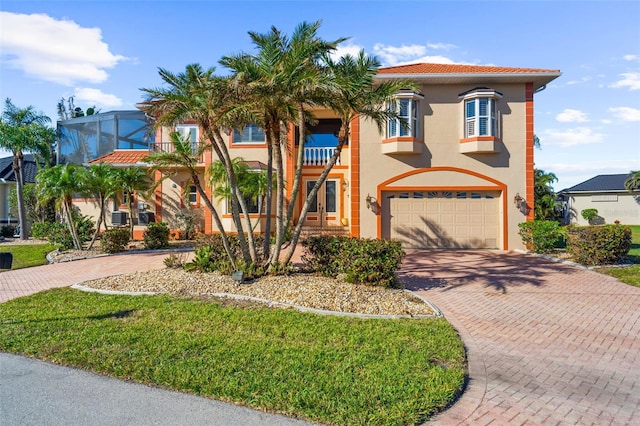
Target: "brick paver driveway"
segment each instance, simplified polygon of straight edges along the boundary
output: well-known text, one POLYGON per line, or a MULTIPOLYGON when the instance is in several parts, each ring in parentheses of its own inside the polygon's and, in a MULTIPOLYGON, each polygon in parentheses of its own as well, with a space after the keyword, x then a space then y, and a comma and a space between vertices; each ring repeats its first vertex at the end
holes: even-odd
POLYGON ((99 257, 68 262, 7 271, 0 273, 0 303, 11 299, 36 293, 51 288, 68 286, 93 279, 139 271, 145 271, 164 268, 164 259, 168 254, 164 252, 148 252, 150 253, 125 254, 99 257))
POLYGON ((574 425, 619 425, 640 424, 640 289, 623 284, 612 278, 592 271, 523 254, 494 251, 435 251, 410 251, 402 267, 402 277, 409 288, 424 296, 442 310, 446 317, 458 330, 468 350, 470 379, 466 392, 454 406, 433 420, 432 424, 507 425, 574 425))

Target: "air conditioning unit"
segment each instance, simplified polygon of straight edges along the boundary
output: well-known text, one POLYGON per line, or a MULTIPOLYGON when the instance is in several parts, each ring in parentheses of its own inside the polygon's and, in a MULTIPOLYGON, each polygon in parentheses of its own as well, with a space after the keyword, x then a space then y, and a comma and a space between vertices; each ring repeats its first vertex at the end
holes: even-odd
POLYGON ((122 226, 127 224, 128 222, 128 216, 127 212, 121 211, 114 211, 113 213, 112 211, 112 215, 111 222, 112 220, 112 225, 117 226, 122 226))
POLYGON ((138 219, 138 224, 141 225, 147 225, 150 223, 155 222, 155 218, 154 213, 144 211, 146 212, 139 212, 138 219))

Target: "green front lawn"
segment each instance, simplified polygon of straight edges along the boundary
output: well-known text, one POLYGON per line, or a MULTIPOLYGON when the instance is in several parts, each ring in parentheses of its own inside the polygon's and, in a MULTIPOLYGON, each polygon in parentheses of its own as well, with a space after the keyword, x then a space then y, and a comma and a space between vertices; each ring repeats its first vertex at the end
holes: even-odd
POLYGON ((451 402, 462 389, 465 377, 465 357, 463 345, 453 328, 443 319, 405 319, 399 320, 361 319, 318 315, 282 309, 160 296, 122 296, 85 293, 67 288, 52 290, 0 304, 0 350, 82 368, 102 374, 213 398, 322 423, 360 425, 369 424, 402 425, 422 422, 451 402))
POLYGON ((57 245, 47 244, 18 244, 14 245, 10 244, 0 244, 0 252, 9 252, 13 254, 13 260, 12 269, 18 269, 47 264, 46 255, 57 248, 57 245))
POLYGON ((604 268, 598 269, 598 271, 616 278, 622 282, 639 287, 640 287, 640 225, 631 225, 632 235, 632 244, 628 256, 629 261, 634 265, 624 267, 608 268, 604 268))

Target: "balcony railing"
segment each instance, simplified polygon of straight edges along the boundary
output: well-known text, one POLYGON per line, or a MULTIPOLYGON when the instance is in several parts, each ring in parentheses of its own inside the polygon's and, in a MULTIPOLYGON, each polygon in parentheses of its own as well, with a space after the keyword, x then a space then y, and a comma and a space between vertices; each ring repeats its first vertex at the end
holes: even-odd
MULTIPOLYGON (((149 152, 163 152, 170 153, 175 151, 174 146, 172 142, 156 142, 149 146, 149 152)), ((198 151, 199 145, 193 144, 191 147, 192 155, 196 155, 198 151)), ((198 161, 200 163, 204 163, 204 152, 200 157, 198 161)))
MULTIPOLYGON (((335 147, 311 147, 307 148, 304 148, 304 155, 303 166, 323 166, 327 164, 334 153, 336 149, 335 147)), ((341 163, 340 158, 339 156, 335 165, 340 165, 341 163)))

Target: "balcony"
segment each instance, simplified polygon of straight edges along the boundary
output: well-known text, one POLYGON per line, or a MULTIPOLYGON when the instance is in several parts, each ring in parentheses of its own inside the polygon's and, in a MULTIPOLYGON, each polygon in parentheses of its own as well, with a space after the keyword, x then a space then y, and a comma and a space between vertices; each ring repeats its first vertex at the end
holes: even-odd
MULTIPOLYGON (((304 153, 303 166, 325 166, 333 155, 336 150, 336 147, 309 147, 304 149, 304 153)), ((335 165, 341 165, 341 159, 339 156, 335 165)))
MULTIPOLYGON (((149 146, 149 153, 160 152, 171 153, 175 151, 174 146, 172 142, 156 142, 149 146)), ((195 144, 191 146, 193 155, 197 154, 198 149, 199 145, 195 144)), ((204 157, 208 151, 205 151, 198 160, 198 163, 204 163, 205 161, 204 157)))

